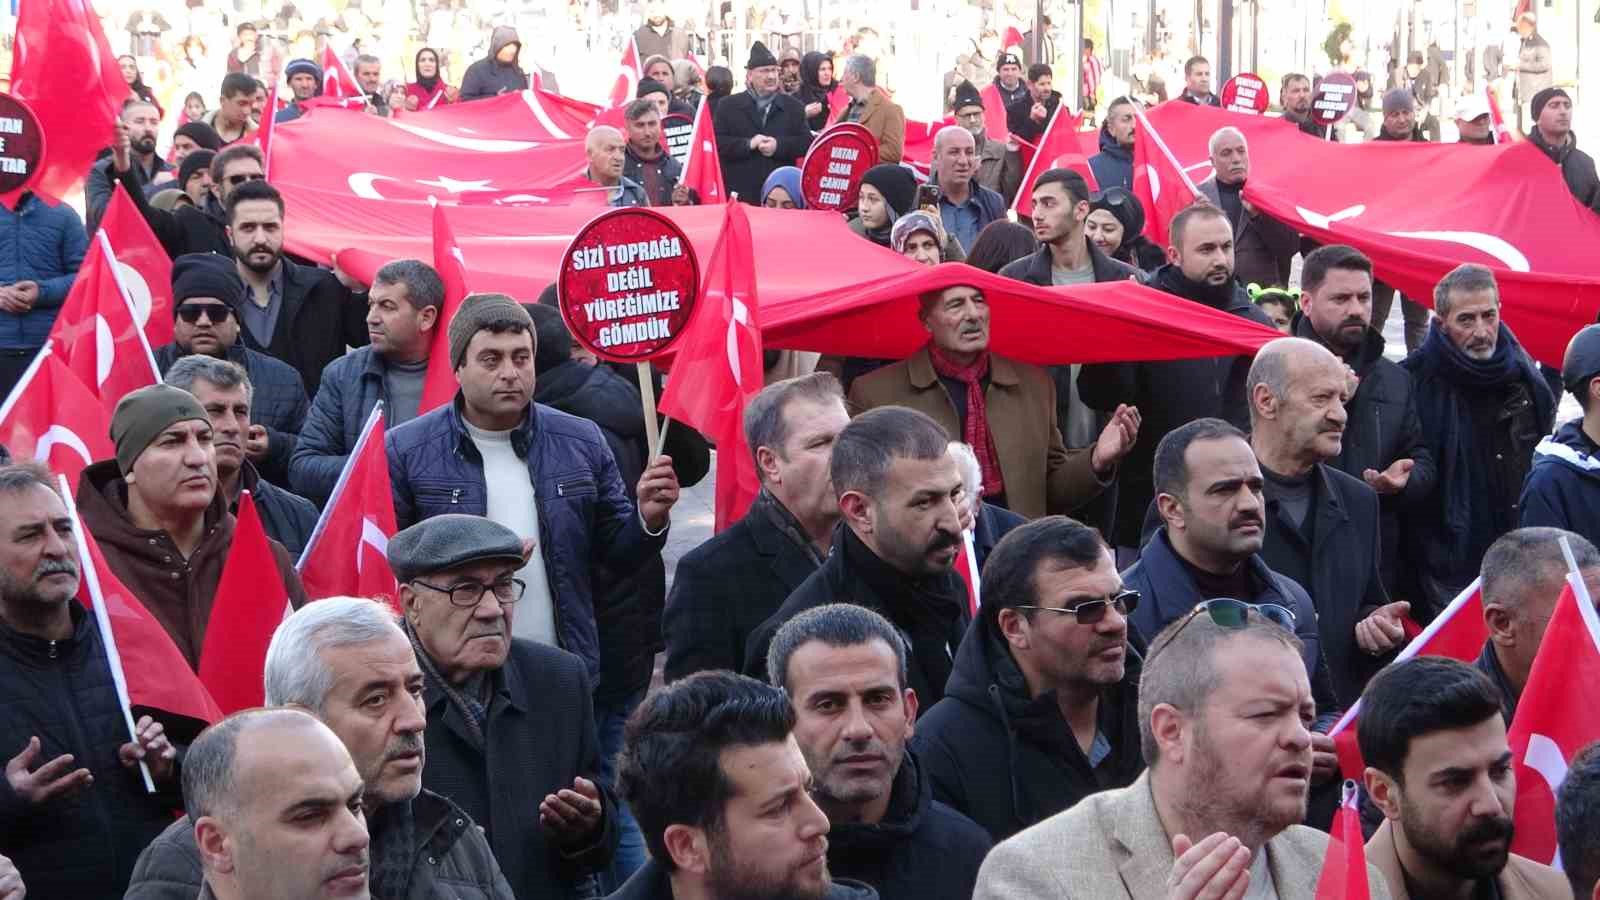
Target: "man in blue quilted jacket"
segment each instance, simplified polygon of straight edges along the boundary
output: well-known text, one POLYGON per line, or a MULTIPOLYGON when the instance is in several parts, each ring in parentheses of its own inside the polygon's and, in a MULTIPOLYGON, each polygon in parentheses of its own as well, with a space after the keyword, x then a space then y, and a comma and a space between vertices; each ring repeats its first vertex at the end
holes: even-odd
POLYGON ((31 192, 22 195, 11 210, 0 205, 0 398, 7 397, 45 341, 59 309, 68 294, 87 249, 87 237, 80 217, 66 204, 51 204, 31 192))

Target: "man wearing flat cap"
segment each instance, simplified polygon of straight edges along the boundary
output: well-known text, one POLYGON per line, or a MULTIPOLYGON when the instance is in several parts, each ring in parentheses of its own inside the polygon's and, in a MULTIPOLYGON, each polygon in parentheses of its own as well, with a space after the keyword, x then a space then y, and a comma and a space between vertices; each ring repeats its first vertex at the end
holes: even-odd
POLYGON ((516 571, 527 587, 513 623, 515 636, 568 650, 584 660, 591 683, 599 683, 600 663, 591 571, 597 566, 628 572, 644 564, 664 545, 671 507, 678 501, 679 485, 670 457, 661 456, 644 470, 630 498, 611 450, 596 423, 532 402, 535 380, 535 337, 530 315, 513 299, 501 294, 468 295, 447 328, 448 348, 460 389, 453 401, 387 432, 386 447, 398 526, 403 528, 448 512, 484 516, 508 528, 535 549, 516 571))
MULTIPOLYGON (((135 594, 167 632, 192 668, 197 668, 213 601, 234 535, 235 521, 218 487, 212 428, 207 412, 191 393, 160 383, 128 393, 116 406, 110 430, 116 458, 91 464, 81 475, 75 499, 85 528, 93 535, 114 575, 135 594)), ((287 551, 277 542, 268 540, 293 606, 297 608, 307 600, 287 551)))
POLYGON ((761 187, 773 171, 804 156, 811 144, 811 134, 805 120, 803 106, 798 99, 779 92, 779 62, 762 42, 756 41, 751 47, 747 67, 747 90, 729 96, 720 101, 714 117, 718 151, 727 190, 736 194, 741 201, 759 206, 761 187))
POLYGON ((523 613, 532 592, 519 573, 533 549, 516 532, 483 516, 445 513, 398 532, 388 543, 387 558, 400 586, 403 623, 424 674, 425 741, 424 787, 454 801, 485 829, 497 861, 516 895, 522 898, 576 898, 582 881, 608 863, 616 844, 616 801, 599 783, 600 755, 593 717, 589 671, 582 658, 551 646, 513 636, 512 622, 523 613))
POLYGON ((233 362, 246 369, 251 387, 250 418, 264 431, 246 442, 245 455, 266 479, 278 485, 289 485, 288 466, 310 406, 305 386, 297 370, 281 360, 240 344, 238 308, 244 300, 244 288, 228 259, 216 254, 186 254, 175 260, 172 271, 174 341, 153 350, 156 365, 164 376, 176 361, 193 353, 233 362))

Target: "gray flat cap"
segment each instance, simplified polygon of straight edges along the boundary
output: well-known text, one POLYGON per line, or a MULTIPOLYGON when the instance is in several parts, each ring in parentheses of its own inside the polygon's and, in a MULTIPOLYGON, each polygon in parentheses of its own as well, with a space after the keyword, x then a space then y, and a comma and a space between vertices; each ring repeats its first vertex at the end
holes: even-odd
POLYGON ((404 583, 429 574, 484 560, 522 561, 522 541, 513 531, 487 518, 471 515, 449 514, 427 519, 397 533, 388 543, 387 556, 390 566, 398 581, 404 583))

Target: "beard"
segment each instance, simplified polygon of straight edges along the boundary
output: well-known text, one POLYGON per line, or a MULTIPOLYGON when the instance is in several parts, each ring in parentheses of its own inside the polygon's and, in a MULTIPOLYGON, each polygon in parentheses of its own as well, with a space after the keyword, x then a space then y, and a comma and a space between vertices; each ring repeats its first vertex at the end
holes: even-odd
POLYGON ((1464 829, 1452 841, 1437 832, 1419 809, 1414 806, 1402 795, 1400 824, 1409 842, 1419 855, 1443 871, 1464 879, 1477 880, 1496 876, 1507 863, 1510 843, 1514 830, 1512 819, 1508 817, 1496 817, 1480 819, 1464 829), (1485 851, 1478 849, 1491 840, 1504 841, 1497 850, 1485 851))
POLYGON ((831 886, 831 879, 825 872, 819 886, 804 885, 793 870, 779 875, 760 868, 748 858, 741 859, 734 854, 725 827, 720 827, 713 833, 710 845, 711 863, 707 878, 709 895, 716 900, 823 900, 831 886))

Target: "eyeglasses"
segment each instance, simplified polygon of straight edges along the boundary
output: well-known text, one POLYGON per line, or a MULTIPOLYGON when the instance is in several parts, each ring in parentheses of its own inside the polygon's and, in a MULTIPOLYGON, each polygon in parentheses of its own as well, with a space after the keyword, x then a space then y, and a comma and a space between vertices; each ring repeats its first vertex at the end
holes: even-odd
POLYGON ((265 181, 265 175, 258 173, 253 173, 249 174, 237 174, 229 176, 226 179, 229 184, 236 187, 248 181, 265 181))
POLYGON ((1133 590, 1125 590, 1104 598, 1080 602, 1069 608, 1037 606, 1017 606, 1018 609, 1045 611, 1074 616, 1078 625, 1096 625, 1104 619, 1108 610, 1114 606, 1120 615, 1126 616, 1137 608, 1142 594, 1133 590))
POLYGON ((485 593, 492 590, 496 599, 503 605, 509 605, 517 602, 525 595, 526 583, 518 578, 499 580, 491 584, 475 581, 466 581, 450 587, 442 587, 417 579, 411 582, 437 592, 447 594, 452 605, 459 608, 473 608, 480 604, 485 593))
POLYGON ((194 324, 198 322, 204 314, 212 324, 220 324, 228 321, 232 314, 232 308, 224 304, 185 304, 176 311, 178 315, 185 323, 194 324))
POLYGON ((1226 629, 1240 629, 1245 627, 1249 617, 1252 613, 1292 633, 1295 631, 1296 617, 1293 611, 1282 605, 1269 603, 1253 604, 1230 598, 1216 598, 1199 603, 1186 616, 1182 623, 1158 646, 1153 646, 1146 659, 1153 658, 1156 653, 1173 643, 1185 628, 1203 613, 1207 613, 1215 626, 1226 629))

